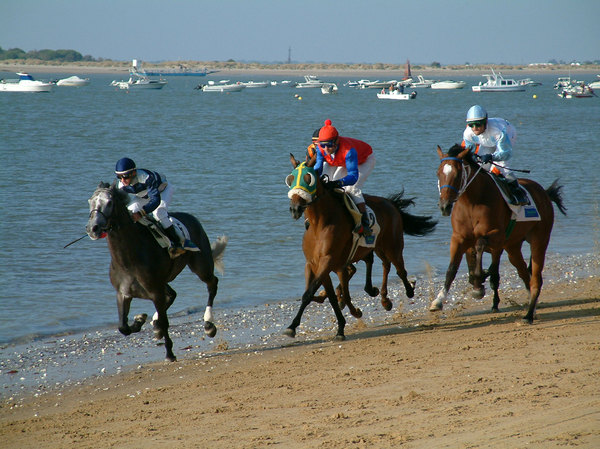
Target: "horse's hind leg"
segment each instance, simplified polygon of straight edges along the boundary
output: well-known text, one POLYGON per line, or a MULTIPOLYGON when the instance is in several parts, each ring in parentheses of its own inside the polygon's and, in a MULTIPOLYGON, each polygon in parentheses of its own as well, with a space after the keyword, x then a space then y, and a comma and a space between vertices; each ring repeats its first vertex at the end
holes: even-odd
POLYGON ((204 326, 206 335, 212 338, 216 335, 217 329, 214 323, 214 319, 212 311, 213 303, 218 290, 218 279, 214 274, 214 264, 211 258, 209 261, 208 258, 213 256, 204 252, 194 253, 193 257, 190 258, 189 266, 192 271, 206 284, 208 292, 208 297, 207 304, 204 315, 204 326))
POLYGON ((526 323, 532 324, 534 320, 536 306, 541 290, 543 282, 542 273, 545 261, 545 254, 549 239, 549 231, 548 234, 548 238, 530 241, 531 251, 531 268, 530 291, 530 299, 528 311, 526 315, 523 319, 526 323))
POLYGON ((349 265, 337 273, 340 281, 340 284, 336 290, 336 295, 340 309, 342 309, 347 305, 349 309, 351 314, 356 318, 362 318, 362 312, 359 308, 355 308, 351 301, 349 290, 349 281, 351 277, 350 273, 354 274, 356 270, 353 266, 353 270, 349 270, 348 267, 353 265, 349 264, 349 265))
POLYGON ((166 361, 176 361, 176 358, 172 350, 173 346, 173 343, 168 333, 169 325, 167 314, 167 299, 165 295, 161 294, 160 296, 153 298, 153 301, 158 315, 157 318, 157 324, 163 336, 165 345, 166 353, 166 361))
POLYGON ((397 248, 395 252, 395 258, 391 260, 396 269, 397 274, 403 282, 407 297, 411 299, 414 295, 415 282, 410 282, 408 279, 402 252, 403 250, 403 243, 401 242, 397 244, 397 248))
POLYGON ((374 261, 374 255, 372 250, 363 260, 366 266, 366 274, 364 290, 368 295, 372 297, 376 297, 379 293, 379 288, 372 286, 372 269, 374 261))
MULTIPOLYGON (((158 312, 155 312, 151 322, 153 326, 154 336, 155 339, 159 340, 163 338, 163 334, 161 329, 158 325, 158 312)), ((167 300, 167 306, 167 311, 173 303, 176 298, 177 294, 175 290, 170 287, 170 285, 166 284, 166 292, 165 292, 167 300)))
MULTIPOLYGON (((490 281, 490 288, 494 291, 493 303, 491 311, 494 312, 498 312, 500 299, 498 291, 499 291, 500 274, 499 273, 500 257, 501 259, 502 250, 492 252, 492 261, 488 270, 490 281)), ((485 279, 485 273, 484 276, 485 279)))
POLYGON ((386 311, 390 311, 393 306, 392 302, 388 299, 388 281, 391 265, 390 261, 385 258, 380 256, 382 263, 382 270, 383 268, 382 277, 382 284, 380 289, 381 301, 382 306, 386 311))
MULTIPOLYGON (((475 247, 475 258, 473 270, 471 275, 471 267, 469 267, 470 274, 469 275, 470 280, 472 279, 473 291, 472 296, 476 299, 481 299, 485 294, 485 288, 483 284, 483 278, 482 261, 483 253, 485 249, 488 244, 488 240, 484 237, 480 237, 477 241, 475 247)), ((472 249, 466 252, 468 254, 472 249)), ((469 256, 467 256, 468 261, 469 256)))

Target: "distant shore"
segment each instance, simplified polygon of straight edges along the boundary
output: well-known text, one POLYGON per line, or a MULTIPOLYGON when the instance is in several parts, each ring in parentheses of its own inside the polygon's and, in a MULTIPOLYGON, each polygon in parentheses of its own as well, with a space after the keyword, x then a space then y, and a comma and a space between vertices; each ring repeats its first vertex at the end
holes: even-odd
MULTIPOLYGON (((396 78, 402 78, 405 73, 405 65, 361 64, 346 65, 342 64, 287 64, 275 65, 187 62, 183 64, 173 62, 156 64, 143 63, 143 68, 148 71, 177 71, 181 66, 190 71, 206 70, 224 74, 234 74, 279 75, 284 76, 288 75, 301 76, 307 74, 314 74, 322 76, 350 75, 363 76, 378 76, 396 78)), ((458 65, 435 67, 420 65, 413 65, 412 73, 422 75, 426 77, 449 78, 456 76, 479 75, 490 72, 490 66, 506 75, 532 75, 558 73, 589 74, 600 74, 600 66, 594 65, 577 66, 563 65, 542 66, 492 65, 458 65)), ((33 74, 52 74, 59 73, 83 75, 88 74, 125 74, 129 72, 130 62, 97 62, 53 64, 45 61, 36 62, 10 60, 12 61, 0 61, 0 72, 27 72, 33 74)))

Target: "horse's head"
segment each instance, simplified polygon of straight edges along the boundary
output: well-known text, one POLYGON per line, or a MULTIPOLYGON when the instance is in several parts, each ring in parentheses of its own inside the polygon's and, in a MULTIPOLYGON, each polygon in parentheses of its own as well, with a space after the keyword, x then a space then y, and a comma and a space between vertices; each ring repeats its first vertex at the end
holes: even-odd
POLYGON ((288 193, 290 200, 290 211, 294 219, 300 218, 306 208, 313 200, 317 191, 318 177, 313 167, 315 161, 313 159, 307 163, 297 161, 291 153, 290 157, 294 170, 286 178, 286 183, 290 189, 288 193))
POLYGON ((464 177, 464 169, 463 164, 464 158, 469 154, 469 149, 456 144, 451 147, 447 153, 444 153, 441 148, 437 145, 437 152, 440 158, 440 165, 437 172, 440 195, 438 205, 443 216, 450 216, 454 204, 457 200, 463 187, 464 177))
POLYGON ((90 199, 88 200, 90 209, 90 213, 86 229, 88 236, 93 240, 105 237, 107 232, 111 227, 114 216, 119 204, 124 202, 122 197, 127 193, 119 191, 114 184, 112 186, 106 183, 101 182, 90 199))

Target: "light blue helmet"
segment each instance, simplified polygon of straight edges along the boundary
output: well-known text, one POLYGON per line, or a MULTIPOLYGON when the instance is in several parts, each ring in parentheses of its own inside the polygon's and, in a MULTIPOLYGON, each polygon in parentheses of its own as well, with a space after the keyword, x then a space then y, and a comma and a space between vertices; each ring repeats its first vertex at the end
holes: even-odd
POLYGON ((468 110, 466 120, 467 123, 472 122, 478 121, 485 120, 489 117, 486 111, 482 106, 478 105, 474 105, 468 110))

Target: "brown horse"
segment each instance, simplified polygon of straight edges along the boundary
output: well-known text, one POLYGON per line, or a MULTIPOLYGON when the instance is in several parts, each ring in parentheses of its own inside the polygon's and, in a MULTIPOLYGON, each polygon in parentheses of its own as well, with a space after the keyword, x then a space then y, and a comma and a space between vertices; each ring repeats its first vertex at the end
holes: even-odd
MULTIPOLYGON (((299 219, 304 213, 310 224, 304 235, 302 248, 306 259, 305 270, 306 289, 302 297, 301 308, 284 334, 294 338, 304 310, 313 299, 316 291, 322 284, 337 318, 338 328, 336 339, 344 339, 345 320, 329 274, 335 271, 339 278, 341 302, 352 309, 348 283, 352 270, 348 269, 348 265, 359 260, 368 260, 373 248, 358 247, 355 253, 351 256, 354 223, 343 201, 342 195, 327 188, 317 175, 313 168, 314 160, 302 164, 290 154, 292 164, 295 169, 285 180, 290 188, 290 211, 294 219, 299 219)), ((387 310, 391 310, 392 303, 387 296, 387 279, 392 263, 395 267, 398 275, 402 280, 408 297, 414 297, 414 284, 408 280, 402 253, 404 245, 403 233, 418 236, 426 235, 434 230, 436 222, 431 221, 431 217, 422 217, 409 214, 403 209, 414 203, 412 199, 402 199, 402 192, 387 198, 364 195, 367 204, 374 212, 381 229, 376 241, 374 251, 383 263, 383 279, 380 291, 382 305, 387 310)))
POLYGON ((465 252, 469 271, 469 281, 473 286, 475 298, 480 299, 486 294, 483 284, 488 274, 494 294, 492 312, 498 311, 499 297, 499 266, 502 253, 505 249, 511 263, 517 270, 530 294, 529 308, 524 320, 532 324, 542 284, 542 270, 554 220, 553 201, 562 214, 567 215, 561 196, 561 188, 557 180, 546 190, 534 181, 527 179, 519 179, 519 184, 529 192, 538 209, 540 220, 511 222, 512 211, 507 205, 491 176, 470 156, 469 150, 455 144, 446 154, 438 145, 437 150, 441 162, 437 172, 440 192, 439 205, 442 215, 447 216, 451 214, 452 232, 450 247, 450 263, 446 273, 444 286, 430 306, 431 311, 441 310, 465 252), (520 248, 525 240, 529 243, 531 252, 530 265, 526 265, 520 248), (482 252, 490 252, 492 261, 487 274, 482 269, 482 252))

